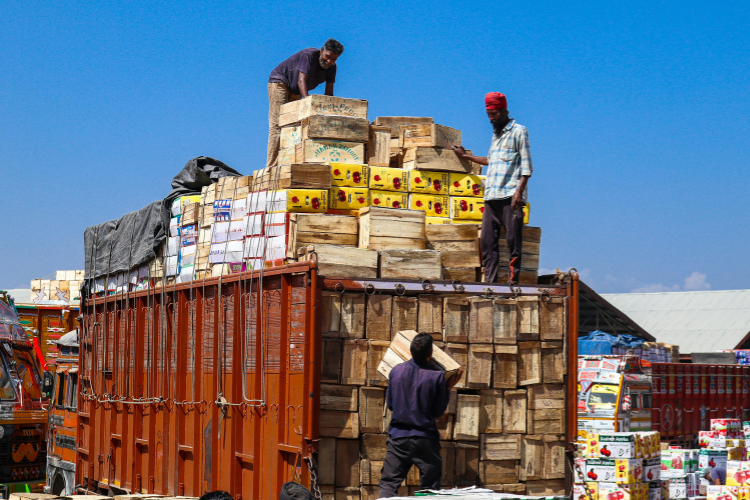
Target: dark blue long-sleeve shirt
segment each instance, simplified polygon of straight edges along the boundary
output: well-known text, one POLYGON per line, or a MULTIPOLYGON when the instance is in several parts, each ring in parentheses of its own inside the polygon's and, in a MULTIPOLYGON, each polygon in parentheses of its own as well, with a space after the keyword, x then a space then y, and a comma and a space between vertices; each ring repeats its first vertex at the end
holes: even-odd
POLYGON ((446 387, 446 381, 444 373, 439 369, 429 363, 418 364, 412 359, 394 367, 390 373, 386 399, 387 408, 393 411, 389 429, 390 438, 411 437, 432 437, 440 439, 435 420, 443 415, 447 408, 449 400, 449 393, 446 387))

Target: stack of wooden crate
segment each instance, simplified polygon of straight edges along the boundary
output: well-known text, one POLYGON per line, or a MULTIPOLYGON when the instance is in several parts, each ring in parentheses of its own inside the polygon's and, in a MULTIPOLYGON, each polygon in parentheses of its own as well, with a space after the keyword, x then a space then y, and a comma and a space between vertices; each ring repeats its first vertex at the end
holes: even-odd
MULTIPOLYGON (((535 284, 538 280, 539 261, 540 257, 541 227, 524 226, 522 230, 522 251, 521 268, 519 278, 519 283, 524 284, 535 284)), ((499 261, 498 282, 507 282, 509 275, 509 267, 510 255, 508 249, 505 230, 501 229, 499 240, 499 261)))
MULTIPOLYGON (((398 331, 414 330, 431 334, 438 346, 466 369, 452 393, 448 410, 438 421, 443 461, 442 487, 479 485, 501 492, 534 495, 562 494, 564 487, 565 381, 566 371, 564 305, 562 298, 517 297, 491 298, 456 296, 400 296, 323 292, 320 440, 318 481, 327 500, 366 500, 378 498, 378 484, 385 453, 390 414, 384 407, 388 381, 376 370, 398 331)), ((406 495, 418 489, 419 479, 416 469, 411 470, 400 493, 406 495)))
POLYGON ((67 271, 56 271, 55 280, 45 279, 35 279, 31 281, 32 302, 56 301, 71 302, 78 302, 80 299, 80 289, 84 276, 84 271, 80 270, 69 270, 67 271))

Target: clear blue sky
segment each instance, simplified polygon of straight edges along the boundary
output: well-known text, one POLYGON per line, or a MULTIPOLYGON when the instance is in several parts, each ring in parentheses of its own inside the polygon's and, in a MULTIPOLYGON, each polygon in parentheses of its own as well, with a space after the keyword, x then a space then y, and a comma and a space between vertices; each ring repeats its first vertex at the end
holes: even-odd
POLYGON ((47 2, 4 0, 1 9, 0 147, 4 166, 0 288, 28 287, 29 280, 62 269, 83 268, 82 236, 85 227, 121 216, 167 194, 172 176, 193 156, 210 155, 247 174, 264 165, 267 139, 267 78, 274 66, 298 49, 321 46, 327 37, 337 37, 347 48, 339 61, 336 95, 370 100, 369 117, 393 115, 431 116, 439 123, 462 129, 466 147, 484 153, 492 135, 482 104, 486 91, 506 92, 512 116, 529 128, 535 171, 529 185, 533 224, 543 227, 542 268, 575 267, 600 293, 637 290, 734 289, 750 287, 749 233, 750 149, 750 4, 746 2, 524 2, 282 2, 212 1, 156 2, 79 1, 47 2))

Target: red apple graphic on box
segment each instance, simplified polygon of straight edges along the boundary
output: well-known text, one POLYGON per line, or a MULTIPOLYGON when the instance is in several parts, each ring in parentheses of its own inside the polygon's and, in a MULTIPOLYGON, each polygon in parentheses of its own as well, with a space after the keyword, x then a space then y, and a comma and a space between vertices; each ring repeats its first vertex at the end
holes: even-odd
POLYGON ((648 480, 653 479, 653 474, 651 470, 650 469, 648 473, 647 474, 647 478, 650 479, 648 480))
POLYGON ((716 466, 716 462, 712 459, 710 459, 708 463, 709 466, 713 468, 714 467, 716 466))
POLYGON ((600 454, 606 457, 612 456, 611 455, 611 451, 607 449, 607 447, 605 444, 600 450, 600 454))

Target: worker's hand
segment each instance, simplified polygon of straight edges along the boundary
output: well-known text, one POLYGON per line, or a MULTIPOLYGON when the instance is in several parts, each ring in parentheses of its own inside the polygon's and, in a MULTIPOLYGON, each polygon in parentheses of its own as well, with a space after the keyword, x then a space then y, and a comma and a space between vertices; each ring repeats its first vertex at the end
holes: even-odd
POLYGON ((446 387, 449 391, 457 384, 464 372, 464 368, 462 366, 457 372, 450 377, 447 381, 446 387))
POLYGON ((524 205, 520 191, 521 190, 517 190, 512 199, 511 206, 512 210, 517 210, 523 208, 524 205))
POLYGON ((464 147, 463 147, 459 145, 455 145, 451 146, 451 148, 457 155, 463 158, 467 157, 468 155, 464 147))

